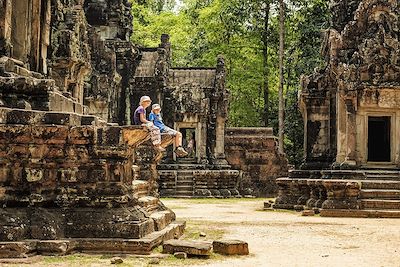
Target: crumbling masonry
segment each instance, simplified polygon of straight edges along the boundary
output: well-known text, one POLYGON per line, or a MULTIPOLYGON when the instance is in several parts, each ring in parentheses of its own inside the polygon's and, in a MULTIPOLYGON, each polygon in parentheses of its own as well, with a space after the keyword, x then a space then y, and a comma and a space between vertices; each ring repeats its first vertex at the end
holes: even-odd
MULTIPOLYGON (((141 176, 139 146, 149 139, 148 132, 138 126, 120 126, 108 122, 126 123, 127 118, 120 112, 125 104, 126 88, 137 51, 129 41, 131 20, 128 1, 124 1, 42 0, 0 0, 0 206, 0 257, 24 257, 36 254, 62 255, 74 251, 102 253, 150 253, 151 249, 167 239, 179 237, 183 233, 184 224, 175 222, 175 214, 160 202, 154 189, 156 176, 141 176)), ((161 156, 154 153, 151 160, 155 165, 161 156)), ((170 142, 169 138, 164 138, 164 146, 170 142)))

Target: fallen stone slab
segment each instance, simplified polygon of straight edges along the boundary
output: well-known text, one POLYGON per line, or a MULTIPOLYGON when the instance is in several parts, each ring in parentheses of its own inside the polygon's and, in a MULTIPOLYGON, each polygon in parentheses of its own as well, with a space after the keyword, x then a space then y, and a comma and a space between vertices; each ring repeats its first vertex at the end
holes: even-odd
POLYGON ((269 209, 273 208, 272 207, 272 204, 268 202, 264 202, 264 210, 269 209))
POLYGON ((315 211, 313 210, 303 210, 301 215, 304 216, 314 216, 315 215, 315 211))
POLYGON ((119 264, 123 263, 123 259, 120 257, 113 257, 110 261, 111 264, 119 264))
POLYGON ((243 241, 237 240, 220 240, 218 241, 214 241, 213 244, 213 251, 216 253, 226 255, 247 255, 249 254, 248 243, 243 241))
POLYGON ((209 256, 211 252, 212 246, 212 244, 208 242, 191 241, 181 240, 170 240, 163 243, 163 253, 166 253, 173 254, 177 252, 184 252, 189 255, 204 256, 209 256))
POLYGON ((187 258, 187 254, 184 252, 176 252, 175 254, 174 252, 174 257, 180 259, 185 259, 187 258))

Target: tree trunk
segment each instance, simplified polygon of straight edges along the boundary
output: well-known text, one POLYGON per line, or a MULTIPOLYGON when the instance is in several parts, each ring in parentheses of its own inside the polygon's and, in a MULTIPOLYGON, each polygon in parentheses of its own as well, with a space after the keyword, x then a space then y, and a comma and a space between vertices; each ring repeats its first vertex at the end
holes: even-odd
POLYGON ((270 3, 269 0, 266 4, 264 20, 264 26, 262 38, 263 46, 263 94, 264 102, 263 121, 263 125, 268 127, 269 123, 269 87, 268 83, 269 79, 268 60, 268 38, 269 40, 268 31, 268 27, 270 8, 270 3))
POLYGON ((284 153, 284 105, 283 88, 284 82, 283 71, 284 49, 284 24, 285 20, 284 7, 284 2, 283 0, 279 0, 280 26, 280 34, 279 57, 279 116, 279 131, 278 135, 279 145, 279 151, 283 153, 284 153))

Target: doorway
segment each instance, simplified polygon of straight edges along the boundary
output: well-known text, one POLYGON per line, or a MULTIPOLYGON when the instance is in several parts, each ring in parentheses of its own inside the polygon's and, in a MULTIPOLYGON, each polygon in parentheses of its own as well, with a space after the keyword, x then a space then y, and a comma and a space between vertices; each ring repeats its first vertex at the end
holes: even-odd
POLYGON ((391 162, 391 146, 390 142, 391 136, 390 137, 391 130, 391 126, 390 121, 391 117, 387 116, 375 117, 370 116, 372 117, 368 117, 368 161, 375 162, 391 162))
POLYGON ((195 161, 196 159, 197 146, 196 141, 196 129, 194 128, 180 128, 183 138, 182 143, 182 145, 187 152, 188 152, 188 156, 184 159, 191 161, 195 161))

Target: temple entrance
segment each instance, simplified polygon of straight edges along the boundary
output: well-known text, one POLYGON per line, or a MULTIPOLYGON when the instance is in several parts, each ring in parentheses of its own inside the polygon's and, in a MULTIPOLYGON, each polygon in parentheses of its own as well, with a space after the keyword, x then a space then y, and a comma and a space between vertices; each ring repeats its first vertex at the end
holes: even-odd
POLYGON ((187 152, 188 152, 188 156, 185 158, 188 159, 195 160, 196 158, 196 129, 194 128, 181 128, 180 130, 183 136, 182 145, 187 152))
POLYGON ((377 162, 391 162, 390 134, 391 130, 390 120, 390 116, 384 116, 380 117, 368 117, 368 161, 377 162))

